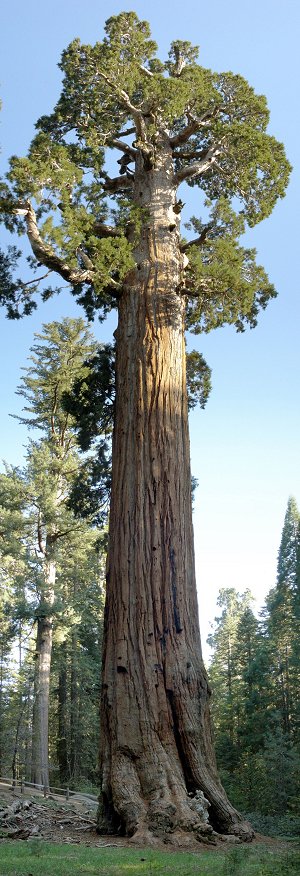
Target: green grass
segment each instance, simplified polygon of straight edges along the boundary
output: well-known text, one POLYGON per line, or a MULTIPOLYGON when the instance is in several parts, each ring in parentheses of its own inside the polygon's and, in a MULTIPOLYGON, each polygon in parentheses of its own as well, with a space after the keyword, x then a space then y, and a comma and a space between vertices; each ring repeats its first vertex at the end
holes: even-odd
POLYGON ((47 843, 39 840, 0 842, 0 876, 300 876, 300 852, 295 850, 291 852, 275 852, 253 846, 198 853, 174 853, 113 848, 93 848, 47 843))

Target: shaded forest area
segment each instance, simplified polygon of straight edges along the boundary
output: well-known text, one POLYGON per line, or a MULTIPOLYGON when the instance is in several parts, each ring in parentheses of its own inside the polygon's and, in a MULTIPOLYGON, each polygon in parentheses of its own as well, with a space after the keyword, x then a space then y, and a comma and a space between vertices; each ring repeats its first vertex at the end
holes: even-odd
POLYGON ((220 590, 218 602, 221 611, 208 642, 213 649, 209 672, 213 690, 213 716, 217 757, 223 782, 235 805, 246 811, 254 826, 262 832, 278 832, 299 834, 300 746, 299 651, 300 589, 300 518, 295 499, 289 498, 278 555, 277 578, 275 586, 269 593, 259 619, 255 615, 252 608, 253 600, 250 590, 240 595, 234 588, 220 590))
POLYGON ((94 453, 81 454, 75 432, 74 419, 62 406, 63 393, 76 380, 88 378, 87 356, 95 355, 97 347, 83 320, 66 319, 61 323, 51 323, 35 338, 29 367, 25 368, 19 392, 26 400, 23 421, 34 434, 28 441, 24 469, 8 466, 0 476, 1 538, 0 652, 1 658, 0 693, 0 775, 29 781, 48 790, 50 785, 72 787, 95 781, 99 733, 100 661, 104 597, 103 581, 106 532, 108 463, 104 458, 105 438, 97 452, 102 449, 102 481, 97 481, 97 513, 86 507, 86 490, 94 453), (79 492, 81 496, 81 517, 74 513, 79 492))

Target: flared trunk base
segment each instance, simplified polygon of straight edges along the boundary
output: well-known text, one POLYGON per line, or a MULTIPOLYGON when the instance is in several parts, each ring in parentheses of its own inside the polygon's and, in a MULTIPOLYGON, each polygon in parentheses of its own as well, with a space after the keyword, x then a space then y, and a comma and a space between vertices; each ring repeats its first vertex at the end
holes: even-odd
POLYGON ((221 785, 212 778, 206 777, 206 797, 201 789, 188 793, 184 783, 178 779, 178 768, 176 764, 173 774, 164 775, 161 767, 159 779, 156 769, 151 775, 144 762, 142 768, 129 757, 120 753, 116 758, 111 774, 112 778, 112 785, 102 792, 98 813, 97 829, 100 834, 125 835, 138 845, 155 845, 163 843, 170 844, 179 848, 186 848, 198 842, 214 843, 225 834, 243 842, 250 842, 254 836, 253 829, 230 804, 221 785), (146 775, 146 787, 141 786, 146 775))

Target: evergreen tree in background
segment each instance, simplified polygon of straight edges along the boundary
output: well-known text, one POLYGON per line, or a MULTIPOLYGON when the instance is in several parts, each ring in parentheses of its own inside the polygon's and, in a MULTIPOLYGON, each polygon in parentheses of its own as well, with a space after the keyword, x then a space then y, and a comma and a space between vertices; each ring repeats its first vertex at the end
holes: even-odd
POLYGON ((267 601, 267 626, 273 649, 273 663, 276 682, 276 690, 277 708, 281 715, 283 733, 294 738, 297 726, 297 737, 299 742, 299 705, 299 638, 300 634, 299 613, 300 572, 299 561, 300 547, 299 526, 300 516, 295 500, 291 497, 288 502, 278 556, 277 573, 277 580, 274 589, 269 593, 267 601))
MULTIPOLYGON (((148 842, 158 832, 179 839, 184 831, 200 838, 215 829, 251 838, 252 830, 230 804, 218 778, 212 744, 209 711, 209 688, 201 656, 194 566, 184 332, 185 326, 197 333, 230 323, 239 329, 256 324, 258 312, 276 294, 263 269, 255 263, 255 251, 241 246, 238 239, 245 229, 269 215, 286 188, 290 169, 282 145, 266 132, 269 116, 265 98, 257 95, 243 78, 232 73, 216 74, 196 64, 198 49, 181 40, 172 43, 167 62, 158 60, 148 24, 129 11, 107 20, 104 39, 91 48, 76 39, 63 53, 61 64, 64 77, 61 95, 52 115, 40 118, 27 158, 12 158, 7 189, 3 188, 2 201, 7 227, 27 233, 37 274, 36 282, 21 284, 7 304, 10 317, 35 306, 34 296, 44 275, 59 275, 59 289, 67 284, 90 318, 96 312, 102 318, 116 305, 119 319, 116 337, 116 390, 103 673, 101 755, 102 797, 99 831, 121 831, 148 842), (190 218, 195 237, 187 242, 180 234, 181 199, 177 191, 183 182, 199 187, 206 200, 202 218, 190 218), (192 796, 200 788, 210 803, 210 826, 192 796), (114 159, 118 170, 114 177, 107 173, 114 159)), ((43 289, 44 298, 54 293, 53 285, 43 289)), ((196 386, 197 364, 195 359, 191 372, 196 386)))
POLYGON ((288 833, 291 818, 300 817, 299 802, 300 777, 299 716, 299 686, 300 670, 299 637, 299 551, 300 547, 299 514, 295 500, 291 498, 288 503, 278 556, 277 577, 276 585, 268 595, 260 622, 253 616, 249 591, 240 596, 234 589, 221 590, 218 601, 223 613, 215 620, 215 628, 208 641, 213 650, 210 673, 213 690, 213 715, 218 763, 224 784, 234 803, 244 811, 282 820, 288 833))
POLYGON ((98 773, 100 673, 104 599, 104 577, 105 554, 99 548, 95 551, 95 540, 99 537, 92 528, 86 526, 79 532, 74 531, 67 551, 63 550, 60 578, 62 611, 58 615, 53 643, 52 693, 57 705, 52 710, 50 718, 52 760, 58 763, 60 785, 81 788, 82 782, 95 784, 98 773))
MULTIPOLYGON (((25 417, 19 418, 43 437, 29 442, 25 472, 10 468, 1 478, 1 514, 2 534, 5 542, 4 555, 23 558, 26 596, 32 594, 31 615, 36 624, 36 641, 34 666, 33 714, 31 779, 36 784, 49 789, 48 752, 49 748, 48 731, 50 675, 53 635, 53 626, 57 626, 63 597, 63 571, 68 566, 66 556, 70 550, 74 561, 76 540, 78 589, 86 586, 84 575, 80 576, 80 558, 85 567, 87 582, 91 571, 99 586, 99 570, 95 573, 95 560, 91 563, 91 554, 95 554, 99 536, 96 530, 91 531, 87 524, 76 519, 68 503, 72 487, 80 468, 78 449, 72 419, 62 407, 62 395, 75 379, 89 371, 83 360, 97 349, 83 320, 65 320, 61 323, 52 323, 46 326, 32 348, 31 363, 23 378, 19 392, 26 400, 25 417)), ((76 774, 75 767, 70 765, 69 778, 76 774)), ((72 614, 72 603, 69 599, 69 608, 72 614)))

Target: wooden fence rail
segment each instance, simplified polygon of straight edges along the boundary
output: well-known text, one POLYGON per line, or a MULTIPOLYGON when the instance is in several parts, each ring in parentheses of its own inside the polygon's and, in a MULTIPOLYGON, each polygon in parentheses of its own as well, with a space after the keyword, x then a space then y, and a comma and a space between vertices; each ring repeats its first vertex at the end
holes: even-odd
POLYGON ((53 786, 49 786, 48 788, 26 781, 22 779, 14 779, 11 777, 4 777, 0 776, 0 783, 8 785, 11 789, 16 790, 19 786, 21 794, 24 793, 26 788, 31 788, 43 792, 45 798, 51 793, 60 795, 64 796, 68 800, 73 795, 78 793, 82 793, 81 791, 71 790, 70 791, 69 787, 65 788, 58 788, 53 786))

